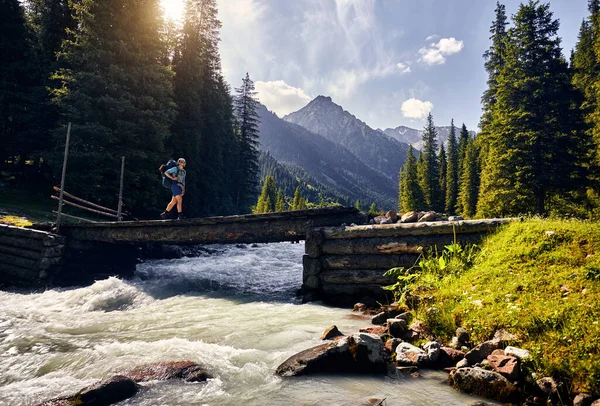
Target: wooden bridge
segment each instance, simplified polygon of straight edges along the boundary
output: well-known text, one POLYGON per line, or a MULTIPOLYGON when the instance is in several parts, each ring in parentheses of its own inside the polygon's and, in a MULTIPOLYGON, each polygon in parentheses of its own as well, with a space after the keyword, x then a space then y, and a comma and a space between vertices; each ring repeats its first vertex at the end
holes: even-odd
POLYGON ((308 227, 338 226, 344 224, 364 224, 368 217, 355 208, 332 207, 326 208, 274 213, 174 220, 132 221, 87 223, 61 226, 61 234, 67 237, 67 241, 117 243, 160 243, 181 245, 186 244, 239 243, 261 243, 305 240, 308 227))

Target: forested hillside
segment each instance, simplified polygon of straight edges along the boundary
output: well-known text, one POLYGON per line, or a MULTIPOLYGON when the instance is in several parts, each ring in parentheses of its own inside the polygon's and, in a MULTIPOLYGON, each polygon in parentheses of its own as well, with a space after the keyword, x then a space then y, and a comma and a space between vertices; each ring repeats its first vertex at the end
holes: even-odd
POLYGON ((600 0, 590 0, 589 5, 590 17, 582 23, 579 41, 568 63, 564 56, 558 31, 560 22, 554 18, 549 4, 532 1, 520 5, 510 23, 504 5, 497 3, 496 14, 490 30, 492 43, 488 51, 483 55, 488 76, 488 87, 482 97, 483 111, 480 124, 481 130, 474 139, 463 127, 457 142, 450 133, 446 152, 439 143, 431 114, 423 136, 423 149, 417 160, 412 150, 400 174, 399 205, 401 211, 429 209, 461 214, 466 217, 486 217, 507 216, 530 213, 598 217, 600 204, 598 189, 600 107, 597 103, 600 87, 600 0))
POLYGON ((170 194, 161 187, 158 167, 170 158, 184 157, 187 161, 186 211, 189 216, 248 212, 256 194, 258 166, 258 155, 253 86, 249 76, 240 81, 241 86, 233 96, 223 77, 218 47, 220 23, 217 17, 217 0, 189 0, 181 27, 166 23, 158 0, 77 1, 61 0, 0 1, 1 58, 0 67, 0 132, 2 143, 0 150, 0 169, 13 171, 15 183, 34 182, 49 191, 61 170, 67 123, 72 122, 71 141, 65 188, 85 199, 115 208, 117 203, 121 155, 125 157, 124 198, 127 209, 139 216, 155 216, 170 194))

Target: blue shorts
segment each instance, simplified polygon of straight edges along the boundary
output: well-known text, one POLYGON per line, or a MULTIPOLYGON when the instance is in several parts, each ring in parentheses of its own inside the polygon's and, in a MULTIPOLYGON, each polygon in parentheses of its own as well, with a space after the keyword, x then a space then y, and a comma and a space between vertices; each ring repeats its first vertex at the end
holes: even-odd
POLYGON ((179 185, 175 184, 173 184, 172 186, 171 184, 171 189, 173 196, 177 196, 182 195, 183 191, 181 187, 179 185))

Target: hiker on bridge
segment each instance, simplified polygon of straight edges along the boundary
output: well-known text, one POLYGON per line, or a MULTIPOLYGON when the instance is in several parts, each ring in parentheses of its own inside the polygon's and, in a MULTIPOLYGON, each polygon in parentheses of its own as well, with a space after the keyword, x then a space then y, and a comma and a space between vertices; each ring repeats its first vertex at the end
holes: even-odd
POLYGON ((183 219, 182 210, 182 198, 185 192, 185 183, 186 173, 185 169, 186 161, 184 158, 179 158, 177 162, 177 166, 170 169, 164 172, 165 176, 172 180, 171 189, 173 196, 165 211, 160 215, 163 220, 171 217, 171 211, 175 205, 177 207, 178 219, 183 219))

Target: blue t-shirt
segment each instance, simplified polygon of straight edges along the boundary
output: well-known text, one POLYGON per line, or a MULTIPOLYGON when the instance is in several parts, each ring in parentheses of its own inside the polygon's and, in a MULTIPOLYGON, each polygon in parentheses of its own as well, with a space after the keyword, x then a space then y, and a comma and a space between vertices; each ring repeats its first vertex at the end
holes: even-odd
POLYGON ((165 172, 168 173, 173 176, 177 176, 177 184, 180 184, 185 185, 185 181, 186 173, 185 169, 179 169, 179 167, 174 167, 170 169, 165 172))

